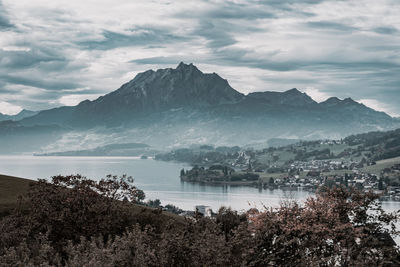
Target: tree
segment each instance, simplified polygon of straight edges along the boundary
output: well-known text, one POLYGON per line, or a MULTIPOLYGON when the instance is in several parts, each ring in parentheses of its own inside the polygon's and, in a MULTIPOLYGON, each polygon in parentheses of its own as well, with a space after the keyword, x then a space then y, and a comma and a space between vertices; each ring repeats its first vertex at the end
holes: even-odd
POLYGON ((31 184, 26 201, 30 207, 28 214, 22 217, 20 223, 22 228, 27 221, 27 232, 32 236, 37 236, 43 234, 47 234, 48 238, 54 245, 57 251, 62 251, 68 240, 78 243, 81 237, 89 238, 93 236, 102 235, 106 237, 124 233, 126 227, 138 221, 131 214, 131 207, 132 203, 137 203, 143 200, 145 195, 142 190, 137 189, 133 184, 133 179, 125 175, 120 177, 110 175, 99 181, 90 180, 80 175, 60 176, 61 175, 52 177, 52 184, 43 179, 31 184))
POLYGON ((147 201, 147 205, 151 207, 158 208, 161 206, 161 201, 158 199, 154 199, 156 200, 149 200, 147 201))
POLYGON ((399 217, 398 213, 385 213, 377 200, 378 196, 370 192, 365 193, 352 189, 347 189, 343 187, 333 187, 332 189, 326 188, 318 192, 317 196, 308 199, 303 206, 295 202, 284 202, 279 209, 269 209, 265 211, 252 210, 248 213, 255 241, 254 250, 248 257, 247 263, 251 266, 264 266, 277 265, 294 266, 298 265, 327 266, 335 265, 344 266, 364 266, 368 264, 376 266, 387 265, 392 266, 400 263, 399 250, 393 243, 390 236, 397 236, 398 232, 394 226, 399 217))
POLYGON ((223 172, 224 176, 228 176, 228 167, 226 166, 223 167, 223 172))
POLYGON ((225 236, 225 239, 228 240, 229 238, 233 233, 232 231, 238 227, 242 222, 246 222, 247 220, 246 215, 244 214, 240 215, 236 212, 238 211, 234 211, 230 208, 227 208, 222 206, 219 210, 217 215, 216 218, 216 223, 219 224, 225 236))
POLYGON ((382 177, 380 177, 378 183, 378 188, 379 190, 383 190, 384 188, 383 184, 383 180, 382 177))
POLYGON ((269 183, 270 185, 274 185, 275 182, 273 177, 270 177, 269 179, 269 183))

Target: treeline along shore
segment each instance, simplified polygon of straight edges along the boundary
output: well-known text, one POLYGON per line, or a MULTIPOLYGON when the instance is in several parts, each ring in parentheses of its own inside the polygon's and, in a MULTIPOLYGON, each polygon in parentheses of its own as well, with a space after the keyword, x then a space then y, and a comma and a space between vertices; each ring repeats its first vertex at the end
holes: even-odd
POLYGON ((257 185, 260 177, 258 174, 248 172, 242 173, 236 172, 234 169, 227 166, 219 165, 213 165, 208 168, 201 167, 195 166, 191 169, 186 171, 183 169, 181 170, 180 177, 182 181, 202 183, 206 184, 225 185, 257 185))

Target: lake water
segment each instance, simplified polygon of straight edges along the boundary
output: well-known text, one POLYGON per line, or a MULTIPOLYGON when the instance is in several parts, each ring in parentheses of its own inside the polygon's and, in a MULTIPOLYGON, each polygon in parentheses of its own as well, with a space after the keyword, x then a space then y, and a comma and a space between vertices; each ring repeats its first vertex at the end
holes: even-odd
MULTIPOLYGON (((125 174, 134 177, 136 186, 144 191, 147 199, 160 199, 163 205, 170 203, 186 210, 193 210, 195 205, 209 205, 215 212, 222 205, 229 206, 237 210, 246 210, 251 207, 276 206, 283 200, 293 198, 302 201, 312 194, 306 191, 261 190, 252 187, 222 186, 213 186, 194 184, 180 181, 179 174, 182 168, 191 168, 187 165, 182 163, 165 162, 149 159, 145 160, 131 157, 46 157, 24 156, 0 156, 0 174, 8 175, 32 179, 43 178, 49 178, 54 175, 81 174, 89 178, 96 179, 104 178, 108 174, 120 175, 125 174)), ((384 208, 389 211, 400 209, 400 202, 383 202, 384 208)))

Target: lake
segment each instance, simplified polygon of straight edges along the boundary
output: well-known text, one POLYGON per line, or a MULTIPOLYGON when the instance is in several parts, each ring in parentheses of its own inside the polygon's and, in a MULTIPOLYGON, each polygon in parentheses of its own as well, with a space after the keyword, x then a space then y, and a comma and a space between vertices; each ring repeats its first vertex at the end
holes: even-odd
MULTIPOLYGON (((134 177, 136 186, 144 191, 147 199, 160 199, 163 205, 172 204, 186 210, 193 210, 195 205, 209 205, 215 212, 222 205, 229 206, 237 210, 246 210, 251 207, 276 206, 282 201, 290 198, 302 201, 313 193, 301 190, 295 191, 284 191, 279 189, 271 190, 261 190, 257 188, 238 186, 214 186, 194 184, 180 181, 179 175, 182 168, 190 168, 188 164, 150 160, 141 159, 133 157, 47 157, 25 156, 0 156, 0 173, 8 175, 32 179, 43 178, 49 178, 55 175, 81 174, 89 178, 96 179, 104 178, 108 174, 120 175, 125 174, 134 177)), ((384 208, 389 211, 400 209, 400 202, 383 202, 384 208)))

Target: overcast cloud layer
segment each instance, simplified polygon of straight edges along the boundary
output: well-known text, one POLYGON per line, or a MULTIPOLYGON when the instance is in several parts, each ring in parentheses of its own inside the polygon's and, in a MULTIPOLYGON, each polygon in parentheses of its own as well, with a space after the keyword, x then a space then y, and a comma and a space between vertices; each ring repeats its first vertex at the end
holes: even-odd
POLYGON ((228 80, 235 89, 244 93, 255 91, 283 91, 295 87, 307 93, 319 102, 332 95, 341 98, 351 97, 369 106, 396 116, 400 116, 400 4, 398 0, 362 0, 346 1, 310 0, 228 1, 94 0, 77 1, 73 0, 0 0, 0 112, 14 114, 22 108, 38 110, 64 105, 74 105, 85 99, 92 99, 114 90, 137 74, 150 68, 175 67, 181 61, 188 63, 192 62, 205 72, 216 72, 228 80))

